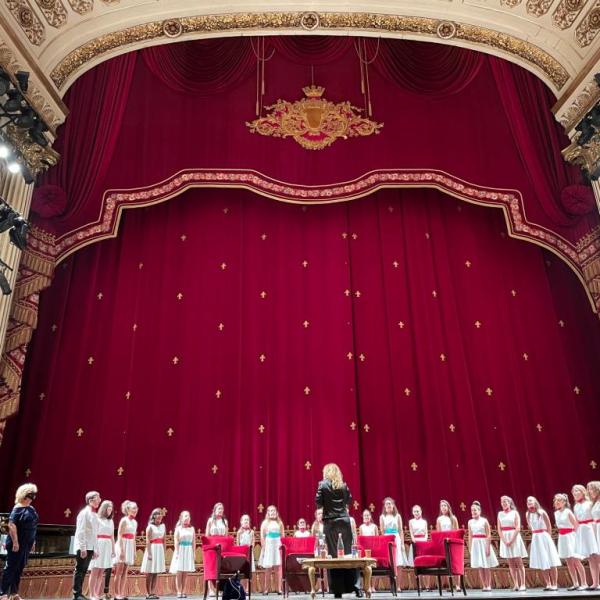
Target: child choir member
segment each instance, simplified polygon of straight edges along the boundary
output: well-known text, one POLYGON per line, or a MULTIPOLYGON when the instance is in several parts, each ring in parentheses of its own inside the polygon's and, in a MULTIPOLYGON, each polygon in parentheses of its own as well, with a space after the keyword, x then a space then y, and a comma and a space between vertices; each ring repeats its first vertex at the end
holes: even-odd
MULTIPOLYGON (((412 509, 413 518, 409 520, 408 527, 411 541, 408 554, 407 561, 408 566, 414 567, 414 544, 421 541, 427 541, 428 533, 428 526, 427 522, 422 515, 422 508, 418 505, 414 505, 412 509)), ((431 583, 429 577, 424 577, 425 591, 429 591, 431 583)))
POLYGON ((311 529, 311 535, 318 537, 323 536, 324 534, 323 514, 323 510, 320 508, 315 511, 315 519, 312 524, 311 529))
POLYGON ((481 506, 478 501, 474 501, 471 507, 471 513, 472 517, 468 523, 469 544, 470 552, 470 568, 479 569, 479 573, 483 591, 491 591, 491 574, 490 569, 499 565, 498 561, 491 543, 491 529, 487 519, 481 516, 481 506))
POLYGON ((89 593, 92 600, 98 600, 102 595, 104 580, 105 570, 112 567, 115 551, 113 511, 113 502, 106 500, 99 505, 97 516, 98 521, 97 534, 97 556, 91 561, 90 567, 89 593))
POLYGON ((525 576, 525 568, 523 562, 523 558, 527 557, 527 551, 520 532, 521 528, 521 521, 520 516, 515 507, 514 501, 507 495, 501 497, 500 501, 502 510, 498 513, 497 522, 497 529, 500 540, 500 556, 508 561, 509 569, 514 587, 514 591, 526 591, 525 576))
POLYGON ((396 542, 396 567, 408 565, 405 553, 402 519, 398 511, 394 500, 389 497, 385 497, 383 504, 382 513, 380 516, 380 530, 383 535, 394 535, 396 542))
MULTIPOLYGON (((240 526, 236 535, 236 544, 239 546, 250 546, 251 550, 251 572, 255 573, 254 548, 255 534, 254 530, 251 526, 250 516, 248 514, 244 514, 240 519, 240 526)), ((247 591, 247 584, 246 580, 243 580, 244 589, 247 591)))
POLYGON ((458 521, 456 517, 453 513, 449 502, 445 500, 441 500, 439 504, 439 514, 436 520, 436 531, 447 531, 459 529, 458 521))
POLYGON ((297 527, 294 533, 294 537, 298 538, 305 537, 310 537, 311 533, 308 529, 306 521, 304 518, 299 518, 297 522, 297 527))
POLYGON ((365 509, 362 514, 363 521, 359 527, 358 530, 359 535, 364 536, 375 536, 379 535, 378 526, 372 521, 372 514, 369 509, 365 509))
POLYGON ((121 511, 124 516, 120 520, 117 533, 117 541, 115 547, 115 596, 117 600, 121 600, 126 597, 128 571, 128 567, 134 564, 135 559, 137 524, 135 518, 138 511, 138 507, 136 503, 126 499, 121 506, 121 511))
POLYGON ((590 500, 592 503, 591 513, 593 520, 593 524, 598 551, 598 553, 591 555, 589 559, 590 569, 592 577, 592 587, 594 587, 596 591, 600 590, 600 481, 592 481, 587 484, 587 489, 590 500))
POLYGON ((265 571, 264 577, 263 592, 268 593, 270 587, 272 576, 275 576, 277 593, 282 593, 281 558, 280 548, 281 546, 281 538, 285 535, 283 523, 279 516, 277 509, 274 505, 270 505, 267 509, 266 517, 262 522, 260 530, 261 546, 262 546, 259 564, 265 571))
MULTIPOLYGON (((572 494, 574 501, 573 512, 577 521, 578 525, 575 532, 575 550, 582 560, 588 559, 591 567, 593 560, 590 558, 599 552, 593 524, 592 509, 593 505, 588 496, 587 490, 585 486, 578 484, 572 487, 572 494)), ((597 579, 592 585, 594 589, 597 585, 597 579)), ((596 574, 594 569, 591 568, 592 576, 596 574)), ((584 582, 587 588, 587 581, 584 582)))
POLYGON ((538 501, 535 497, 531 496, 527 498, 527 514, 526 519, 532 535, 530 549, 529 567, 533 569, 538 569, 542 571, 542 576, 545 583, 544 591, 556 591, 558 588, 557 584, 558 578, 557 567, 562 564, 551 536, 551 524, 549 516, 544 509, 542 509, 538 501))
POLYGON ((584 568, 581 561, 582 557, 577 551, 576 544, 576 531, 578 524, 576 517, 570 508, 567 494, 560 493, 555 495, 554 500, 555 516, 555 523, 558 530, 558 553, 560 558, 566 561, 567 566, 573 585, 567 590, 583 590, 587 589, 586 576, 584 568))
POLYGON ((151 513, 146 531, 146 547, 144 553, 140 571, 146 574, 146 586, 147 594, 146 598, 152 600, 157 600, 156 589, 158 574, 165 572, 165 526, 162 522, 163 518, 163 511, 159 508, 155 508, 151 513))
POLYGON ((174 534, 174 552, 169 569, 170 573, 176 575, 176 589, 178 598, 186 598, 185 587, 188 573, 195 571, 195 561, 196 543, 195 530, 191 523, 191 516, 189 511, 182 511, 179 516, 174 534))

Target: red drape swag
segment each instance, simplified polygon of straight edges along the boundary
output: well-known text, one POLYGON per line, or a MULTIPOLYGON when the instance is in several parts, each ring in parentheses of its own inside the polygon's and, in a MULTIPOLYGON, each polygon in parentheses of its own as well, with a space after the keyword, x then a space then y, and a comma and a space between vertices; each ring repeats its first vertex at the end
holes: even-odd
POLYGON ((169 202, 125 213, 120 237, 83 248, 58 267, 53 286, 42 295, 38 326, 27 361, 22 406, 1 447, 4 505, 28 468, 40 489, 38 505, 43 521, 70 522, 63 511, 79 507, 86 489, 99 489, 105 498, 138 500, 144 515, 157 505, 167 507, 170 527, 181 509, 190 509, 199 526, 216 500, 224 501, 233 526, 243 511, 259 520, 259 505, 278 504, 286 524, 312 515, 315 486, 324 462, 339 461, 360 508, 392 495, 407 518, 411 504, 419 502, 432 522, 440 498, 450 499, 464 524, 472 499, 479 499, 489 515, 498 507, 500 494, 513 495, 522 510, 527 494, 535 494, 549 508, 552 493, 595 477, 590 461, 600 462, 598 432, 600 379, 593 359, 600 352, 600 327, 572 273, 559 260, 537 247, 506 237, 502 212, 463 203, 431 190, 384 191, 351 203, 305 207, 275 202, 241 190, 192 190, 169 202))
POLYGON ((597 222, 597 217, 572 216, 560 205, 560 189, 577 178, 577 172, 565 166, 558 150, 568 143, 550 114, 551 97, 536 77, 511 63, 460 48, 399 40, 367 40, 365 58, 370 61, 369 78, 375 119, 385 124, 380 135, 338 142, 325 151, 308 152, 290 139, 279 140, 248 133, 245 122, 254 118, 256 94, 256 53, 266 56, 265 105, 281 98, 293 100, 302 97, 301 88, 312 81, 326 88, 325 96, 334 101, 348 100, 362 107, 357 41, 346 37, 266 38, 264 52, 256 38, 235 38, 164 45, 113 59, 79 78, 69 93, 70 116, 60 135, 64 140, 63 159, 45 180, 65 187, 69 204, 68 214, 58 219, 40 219, 39 225, 60 236, 97 219, 105 189, 147 187, 189 167, 253 169, 280 181, 309 185, 330 184, 355 179, 374 169, 437 169, 484 186, 518 189, 524 196, 528 220, 549 228, 574 243, 597 222))

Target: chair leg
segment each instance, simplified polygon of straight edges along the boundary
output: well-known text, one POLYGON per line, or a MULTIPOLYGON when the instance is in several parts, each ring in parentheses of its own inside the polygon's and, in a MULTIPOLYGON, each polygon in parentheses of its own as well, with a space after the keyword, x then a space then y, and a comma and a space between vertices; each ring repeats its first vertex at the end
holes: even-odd
POLYGON ((417 589, 418 595, 419 597, 421 593, 419 576, 415 573, 415 577, 417 589))
POLYGON ((454 596, 454 584, 452 576, 448 576, 448 579, 451 592, 452 596, 454 596))
POLYGON ((248 579, 248 600, 251 600, 252 590, 252 572, 250 572, 250 575, 248 579))
POLYGON ((461 575, 460 578, 460 583, 462 591, 465 596, 467 595, 467 593, 464 581, 464 575, 461 575))
POLYGON ((390 586, 392 593, 392 594, 395 598, 397 595, 397 587, 396 578, 393 572, 393 570, 390 575, 390 586))
POLYGON ((219 600, 219 585, 220 581, 218 578, 215 583, 215 588, 216 600, 219 600))
POLYGON ((438 588, 440 597, 442 596, 442 588, 441 577, 439 574, 437 577, 438 588))
POLYGON ((206 600, 208 592, 208 580, 205 579, 204 584, 204 593, 203 600, 206 600))

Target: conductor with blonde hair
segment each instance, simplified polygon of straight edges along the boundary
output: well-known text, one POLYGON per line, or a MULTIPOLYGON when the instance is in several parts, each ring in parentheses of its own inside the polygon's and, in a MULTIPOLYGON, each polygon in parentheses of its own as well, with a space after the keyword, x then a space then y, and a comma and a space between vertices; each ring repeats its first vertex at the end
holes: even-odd
POLYGON ((18 593, 21 575, 26 564, 30 553, 34 548, 39 518, 35 508, 31 505, 37 494, 37 487, 31 483, 26 483, 17 489, 15 497, 15 504, 9 516, 8 525, 8 535, 6 543, 6 561, 1 580, 0 589, 0 599, 5 600, 10 594, 14 600, 20 600, 18 593))
MULTIPOLYGON (((318 485, 316 496, 316 506, 323 509, 324 534, 326 539, 328 553, 332 556, 336 556, 338 541, 341 535, 345 554, 350 554, 353 538, 350 518, 348 508, 352 501, 352 497, 342 475, 340 468, 334 463, 329 463, 323 467, 323 479, 318 485)), ((363 594, 357 586, 357 570, 349 569, 330 569, 329 574, 330 588, 336 598, 341 598, 342 593, 355 592, 358 598, 363 594)))

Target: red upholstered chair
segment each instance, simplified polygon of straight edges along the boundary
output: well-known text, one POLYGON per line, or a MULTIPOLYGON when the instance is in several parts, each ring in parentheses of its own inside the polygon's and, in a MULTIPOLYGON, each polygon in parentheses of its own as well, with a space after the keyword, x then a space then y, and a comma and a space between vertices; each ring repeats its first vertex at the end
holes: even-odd
POLYGON ((464 580, 464 529, 448 531, 431 531, 431 541, 415 542, 414 547, 414 572, 416 577, 418 594, 420 595, 419 575, 431 575, 437 577, 439 593, 442 596, 441 576, 448 576, 450 580, 450 588, 454 596, 454 588, 452 577, 459 577, 461 590, 466 595, 464 580))
POLYGON ((394 535, 364 536, 358 535, 357 540, 362 555, 364 555, 364 550, 371 550, 371 557, 376 559, 377 563, 372 572, 372 576, 380 576, 389 577, 390 583, 390 588, 393 595, 397 597, 396 565, 395 567, 396 544, 394 535))
MULTIPOLYGON (((288 596, 289 591, 298 592, 310 592, 310 584, 307 570, 303 569, 301 563, 297 561, 300 558, 314 558, 315 536, 302 537, 304 538, 284 537, 281 540, 282 572, 282 580, 284 596, 288 596)), ((321 589, 324 596, 322 577, 321 578, 321 589)), ((317 576, 321 576, 319 572, 317 576)))
POLYGON ((204 577, 204 599, 206 600, 208 589, 208 581, 216 582, 216 593, 218 599, 219 587, 218 582, 224 581, 239 573, 240 579, 248 579, 248 598, 251 598, 252 570, 251 554, 252 550, 251 546, 236 546, 232 536, 206 536, 201 537, 202 542, 204 577))

